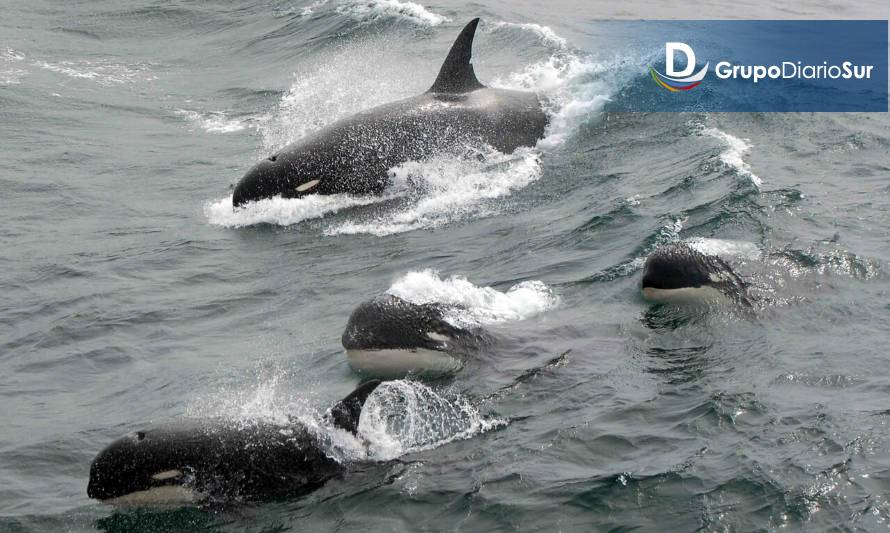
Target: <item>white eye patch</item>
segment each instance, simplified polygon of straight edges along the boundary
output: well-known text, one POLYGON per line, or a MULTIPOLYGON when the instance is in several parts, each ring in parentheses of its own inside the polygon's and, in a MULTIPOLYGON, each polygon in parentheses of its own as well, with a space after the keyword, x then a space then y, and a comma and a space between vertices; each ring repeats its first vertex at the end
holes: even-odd
POLYGON ((441 342, 446 342, 451 340, 449 336, 432 331, 427 332, 427 337, 434 341, 441 342))
POLYGON ((307 182, 298 186, 296 189, 297 192, 304 192, 313 188, 317 186, 320 182, 320 180, 316 179, 307 182))
POLYGON ((182 475, 181 471, 176 469, 164 471, 154 474, 152 477, 153 480, 160 481, 176 478, 182 475))

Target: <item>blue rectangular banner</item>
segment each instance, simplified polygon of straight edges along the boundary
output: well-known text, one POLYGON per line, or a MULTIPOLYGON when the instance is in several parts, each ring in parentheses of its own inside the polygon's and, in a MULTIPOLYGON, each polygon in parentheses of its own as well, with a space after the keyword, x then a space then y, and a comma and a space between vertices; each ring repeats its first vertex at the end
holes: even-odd
POLYGON ((612 53, 642 58, 646 69, 611 98, 605 109, 611 111, 679 112, 684 111, 752 112, 888 112, 888 22, 883 20, 697 20, 693 21, 601 21, 593 23, 594 40, 608 42, 612 53))

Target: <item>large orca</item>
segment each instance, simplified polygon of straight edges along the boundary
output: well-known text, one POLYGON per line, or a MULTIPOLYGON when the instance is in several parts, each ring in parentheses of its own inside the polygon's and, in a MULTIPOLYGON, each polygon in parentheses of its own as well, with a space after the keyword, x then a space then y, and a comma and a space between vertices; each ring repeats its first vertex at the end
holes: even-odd
POLYGON ((750 306, 747 285, 732 269, 727 263, 717 256, 703 254, 685 243, 677 242, 661 246, 651 253, 644 264, 641 291, 644 298, 654 303, 677 304, 715 304, 733 302, 750 306))
MULTIPOLYGON (((324 484, 327 480, 344 472, 346 465, 328 455, 319 435, 298 421, 283 426, 266 422, 256 422, 243 425, 224 419, 184 420, 136 431, 116 440, 98 454, 91 465, 87 493, 89 497, 108 503, 126 505, 178 504, 189 503, 247 501, 304 494, 324 484)), ((355 433, 364 403, 381 381, 368 381, 332 407, 327 416, 333 426, 355 433)))
POLYGON ((487 144, 504 153, 510 153, 520 146, 532 146, 543 137, 548 120, 538 95, 528 92, 489 88, 478 82, 471 61, 472 45, 479 18, 469 22, 456 39, 433 85, 423 94, 377 107, 336 122, 312 135, 293 143, 252 167, 234 188, 232 200, 235 208, 249 202, 273 197, 296 198, 311 194, 351 193, 356 194, 380 193, 387 183, 389 170, 402 163, 470 145, 487 144))
POLYGON ((493 343, 495 338, 479 326, 469 325, 461 327, 448 321, 446 314, 461 310, 457 306, 439 303, 416 304, 390 294, 385 294, 359 305, 351 314, 341 340, 345 349, 350 368, 362 374, 382 378, 398 378, 410 375, 433 378, 453 373, 461 369, 467 357, 479 352, 493 343))

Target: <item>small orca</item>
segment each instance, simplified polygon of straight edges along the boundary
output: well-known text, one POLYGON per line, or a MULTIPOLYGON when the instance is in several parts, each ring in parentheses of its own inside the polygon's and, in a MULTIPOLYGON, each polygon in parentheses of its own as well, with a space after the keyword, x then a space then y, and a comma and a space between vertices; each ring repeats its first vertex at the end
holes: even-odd
POLYGON ((734 302, 750 306, 747 291, 747 285, 731 268, 727 263, 718 257, 701 253, 685 243, 677 242, 661 246, 649 255, 644 265, 641 289, 643 297, 650 302, 668 304, 714 304, 734 302))
POLYGON ((384 294, 360 305, 351 314, 342 338, 350 367, 356 372, 380 378, 399 378, 409 374, 424 377, 438 377, 456 372, 462 368, 464 358, 492 342, 493 338, 480 327, 469 326, 465 328, 458 327, 445 320, 446 313, 460 309, 456 306, 438 303, 415 304, 390 294, 384 294))
POLYGON ((471 63, 472 45, 479 19, 475 18, 467 24, 455 41, 432 86, 423 94, 377 107, 336 122, 309 136, 293 143, 252 167, 234 188, 232 200, 235 208, 250 202, 273 197, 296 198, 311 194, 330 194, 341 193, 368 194, 381 192, 387 183, 389 169, 407 161, 415 160, 470 144, 487 144, 504 153, 510 153, 520 146, 532 146, 543 137, 548 120, 538 95, 528 92, 488 88, 478 81, 471 63))
MULTIPOLYGON (((239 502, 305 494, 323 485, 327 480, 344 472, 346 466, 328 455, 315 433, 297 420, 285 425, 257 422, 243 425, 222 419, 183 420, 136 431, 118 439, 101 451, 92 462, 87 489, 88 496, 106 503, 124 505, 198 504, 205 502, 239 502)), ((368 397, 381 382, 376 380, 366 382, 333 406, 327 416, 332 425, 355 434, 362 409, 368 397)))

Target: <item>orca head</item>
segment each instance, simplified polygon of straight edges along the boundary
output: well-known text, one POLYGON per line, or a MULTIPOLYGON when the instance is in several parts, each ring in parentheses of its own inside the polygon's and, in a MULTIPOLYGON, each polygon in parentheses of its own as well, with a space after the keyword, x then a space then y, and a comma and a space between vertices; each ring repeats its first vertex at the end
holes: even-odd
POLYGON ((284 198, 297 198, 317 192, 322 182, 321 177, 316 173, 312 172, 311 157, 303 157, 299 151, 278 153, 258 162, 250 168, 234 188, 232 197, 233 207, 237 208, 251 202, 280 196, 284 198))
POLYGON ((191 456, 202 451, 189 446, 177 446, 175 432, 161 427, 136 431, 115 440, 98 454, 91 465, 87 493, 90 498, 113 504, 161 504, 190 502, 195 500, 191 464, 196 464, 199 458, 191 456))
POLYGON ((713 303, 721 301, 735 292, 741 292, 741 282, 728 265, 716 256, 708 256, 683 243, 670 243, 660 247, 650 254, 644 265, 641 289, 644 298, 652 302, 681 304, 696 303, 713 303))
POLYGON ((455 356, 455 352, 472 333, 457 328, 443 319, 448 306, 437 304, 415 304, 393 295, 386 294, 358 306, 351 315, 341 339, 351 367, 358 372, 378 377, 397 378, 412 374, 428 376, 435 376, 452 373, 463 367, 460 359, 455 356))

